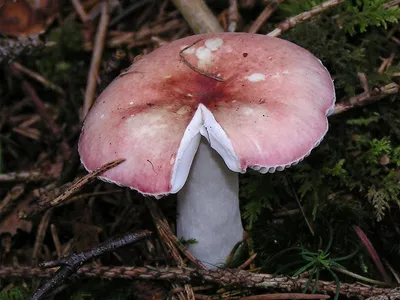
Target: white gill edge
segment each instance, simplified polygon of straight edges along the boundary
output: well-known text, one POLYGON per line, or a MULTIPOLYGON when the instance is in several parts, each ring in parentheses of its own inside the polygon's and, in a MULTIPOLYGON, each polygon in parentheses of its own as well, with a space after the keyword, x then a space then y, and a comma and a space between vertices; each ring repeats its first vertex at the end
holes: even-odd
POLYGON ((200 104, 188 126, 185 131, 179 147, 174 166, 171 181, 171 189, 170 193, 177 193, 184 185, 188 176, 192 163, 200 142, 201 136, 204 136, 208 141, 211 147, 220 154, 226 164, 232 171, 244 173, 245 171, 240 168, 240 161, 235 153, 231 142, 225 132, 215 119, 211 112, 202 104, 200 104))

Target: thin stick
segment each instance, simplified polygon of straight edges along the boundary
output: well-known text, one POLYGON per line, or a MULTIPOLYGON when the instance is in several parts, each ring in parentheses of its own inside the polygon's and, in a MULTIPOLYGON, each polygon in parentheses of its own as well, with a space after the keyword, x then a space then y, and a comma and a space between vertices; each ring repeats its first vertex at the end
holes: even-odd
POLYGON ((393 300, 400 299, 400 288, 396 288, 392 290, 383 294, 371 297, 365 300, 393 300))
POLYGON ((106 242, 98 246, 81 253, 75 254, 53 261, 48 262, 41 264, 40 268, 46 268, 61 267, 54 275, 51 279, 44 283, 32 296, 29 300, 38 300, 47 293, 55 288, 72 275, 86 262, 102 255, 105 253, 113 251, 119 248, 142 240, 150 236, 152 232, 145 230, 134 233, 129 233, 120 238, 117 238, 106 242))
MULTIPOLYGON (((52 206, 56 206, 58 205, 70 196, 79 190, 85 185, 103 173, 119 165, 126 160, 124 159, 119 159, 112 162, 106 164, 83 177, 70 186, 66 191, 56 198, 49 202, 52 206)), ((44 204, 42 201, 42 205, 44 204)))
POLYGON ((194 66, 187 60, 183 54, 184 51, 193 46, 202 40, 201 38, 190 45, 182 49, 179 53, 179 55, 182 60, 189 68, 202 75, 215 80, 218 81, 222 82, 224 81, 221 77, 217 76, 202 70, 194 66))
POLYGON ((238 267, 238 269, 242 270, 246 268, 253 262, 257 255, 257 253, 255 253, 251 256, 249 256, 251 257, 247 259, 243 264, 238 267))
POLYGON ((0 182, 37 182, 54 180, 58 179, 50 174, 46 174, 44 171, 38 170, 30 170, 32 171, 28 171, 12 172, 8 173, 0 174, 0 182))
POLYGON ((102 5, 102 9, 100 21, 99 23, 95 40, 91 63, 88 76, 88 80, 86 88, 85 95, 84 103, 82 111, 82 120, 85 118, 92 105, 93 105, 95 92, 97 84, 97 80, 99 72, 99 69, 104 47, 106 38, 108 25, 109 21, 109 13, 108 4, 106 0, 102 5))
POLYGON ((236 32, 240 17, 238 7, 238 0, 229 0, 228 17, 229 24, 228 27, 228 31, 231 32, 236 32))
POLYGON ((56 226, 53 224, 52 223, 50 227, 53 241, 53 242, 56 249, 57 257, 58 259, 62 257, 62 247, 59 238, 56 226))
POLYGON ((36 264, 38 260, 39 251, 40 251, 43 245, 43 241, 50 221, 53 211, 52 209, 49 209, 42 217, 37 231, 36 238, 32 254, 32 266, 36 265, 36 264))
POLYGON ((57 139, 61 139, 61 153, 64 160, 66 160, 69 158, 71 150, 67 142, 63 138, 63 132, 53 119, 48 113, 44 103, 38 95, 36 91, 31 84, 26 81, 22 81, 22 88, 25 93, 32 101, 35 106, 38 113, 45 122, 50 130, 57 139))
POLYGON ((85 23, 89 21, 89 17, 85 10, 85 9, 82 5, 79 0, 71 0, 72 3, 76 12, 80 19, 81 19, 82 23, 85 23))
POLYGON ((270 299, 275 300, 296 299, 329 299, 330 297, 329 295, 315 294, 294 293, 281 293, 279 294, 269 294, 257 295, 245 297, 240 298, 240 300, 268 300, 270 299))
POLYGON ((269 18, 277 8, 284 0, 273 0, 269 2, 269 3, 264 9, 251 26, 248 31, 250 33, 257 33, 260 28, 269 18))
POLYGON ((400 0, 395 0, 388 2, 384 4, 384 8, 387 9, 391 7, 392 7, 396 6, 400 4, 400 0))
POLYGON ((23 184, 18 184, 8 191, 6 195, 0 203, 0 221, 14 209, 20 196, 24 193, 25 189, 25 185, 23 184))
POLYGON ((198 34, 203 33, 207 33, 222 32, 224 31, 222 27, 219 23, 217 19, 209 8, 203 0, 189 0, 191 1, 183 0, 172 0, 173 3, 178 9, 182 14, 194 33, 198 34))
POLYGON ((12 63, 12 67, 16 69, 22 73, 26 75, 40 83, 44 86, 53 90, 61 95, 65 94, 62 88, 58 86, 54 83, 43 77, 42 75, 27 68, 17 62, 12 63))
POLYGON ((50 207, 56 207, 64 204, 66 199, 81 189, 85 185, 96 178, 98 176, 112 168, 114 168, 126 160, 124 159, 119 159, 112 162, 106 164, 74 182, 75 183, 67 183, 68 188, 60 195, 53 199, 52 198, 48 199, 46 198, 35 205, 33 205, 28 211, 24 212, 24 218, 29 217, 45 210, 50 207))
POLYGON ((162 213, 159 209, 154 199, 147 199, 146 203, 152 216, 158 230, 161 236, 163 236, 163 240, 167 245, 170 251, 177 263, 183 266, 184 264, 182 259, 177 251, 175 247, 179 248, 184 255, 196 265, 200 268, 206 270, 207 268, 189 252, 186 249, 179 241, 177 237, 173 234, 166 219, 162 213))
POLYGON ((310 19, 330 8, 338 5, 345 1, 343 0, 329 0, 319 5, 314 7, 310 10, 302 13, 296 16, 290 18, 278 24, 277 28, 272 31, 266 35, 269 36, 276 37, 282 34, 283 32, 288 30, 298 25, 298 24, 310 19))
POLYGON ((359 106, 363 106, 370 103, 377 101, 390 95, 398 94, 399 90, 399 86, 395 83, 390 83, 382 87, 374 88, 374 89, 368 93, 364 92, 345 101, 342 101, 336 105, 334 111, 332 115, 339 114, 359 106))
POLYGON ((301 212, 306 223, 308 228, 309 228, 310 232, 312 235, 313 236, 315 235, 314 231, 304 211, 299 199, 295 190, 291 182, 291 181, 286 173, 285 172, 285 177, 287 182, 291 189, 297 203, 301 212))
MULTIPOLYGON (((117 267, 110 267, 104 266, 100 267, 90 266, 79 268, 77 273, 80 277, 114 279, 120 278, 129 279, 158 280, 173 282, 194 282, 198 281, 218 284, 222 286, 230 286, 265 289, 302 290, 307 284, 308 278, 282 276, 283 275, 261 274, 253 273, 242 270, 221 269, 211 270, 205 270, 192 268, 150 267, 152 266, 138 267, 123 266, 117 267)), ((22 277, 26 278, 31 277, 48 278, 54 276, 55 269, 42 270, 38 268, 33 268, 25 266, 0 267, 0 278, 22 277)), ((368 297, 383 295, 395 290, 354 283, 352 284, 341 283, 340 289, 340 293, 347 296, 368 297)), ((335 293, 336 287, 336 283, 319 280, 317 286, 317 290, 321 292, 335 293)))

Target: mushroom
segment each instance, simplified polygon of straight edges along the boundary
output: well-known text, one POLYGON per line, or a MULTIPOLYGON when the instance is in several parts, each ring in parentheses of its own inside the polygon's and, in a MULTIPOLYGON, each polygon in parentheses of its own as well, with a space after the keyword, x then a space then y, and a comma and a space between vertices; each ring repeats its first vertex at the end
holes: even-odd
POLYGON ((125 158, 125 162, 102 175, 104 180, 134 189, 143 194, 159 198, 172 193, 178 193, 177 235, 185 239, 194 238, 198 243, 189 246, 189 250, 200 260, 212 266, 223 263, 233 246, 242 239, 243 229, 240 216, 238 190, 238 173, 245 173, 248 168, 264 173, 279 171, 296 164, 309 154, 321 141, 328 129, 327 117, 333 110, 335 99, 334 87, 330 74, 318 59, 306 50, 288 41, 262 35, 242 33, 217 33, 191 36, 170 43, 141 58, 109 85, 101 94, 85 120, 79 143, 79 151, 83 165, 89 172, 114 159, 125 158))

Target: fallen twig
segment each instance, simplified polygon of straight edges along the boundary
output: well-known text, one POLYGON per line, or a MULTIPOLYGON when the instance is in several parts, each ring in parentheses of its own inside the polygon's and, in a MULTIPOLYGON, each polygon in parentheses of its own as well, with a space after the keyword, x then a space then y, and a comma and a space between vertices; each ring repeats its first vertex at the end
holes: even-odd
POLYGON ((238 7, 238 0, 231 0, 229 1, 228 16, 228 23, 229 21, 228 30, 230 32, 236 32, 240 17, 238 7))
POLYGON ((399 90, 399 86, 395 83, 390 83, 381 87, 375 88, 371 91, 367 93, 364 92, 349 99, 336 104, 334 111, 332 115, 339 114, 359 106, 363 106, 370 103, 377 101, 390 95, 398 94, 399 90))
POLYGON ((0 182, 32 182, 49 181, 57 179, 53 176, 52 175, 40 170, 32 170, 30 171, 11 172, 9 173, 0 174, 0 182))
POLYGON ((14 209, 20 196, 24 193, 25 189, 25 185, 23 184, 18 184, 8 191, 6 195, 2 200, 0 203, 0 221, 14 209))
POLYGON ((61 95, 65 95, 63 89, 36 72, 33 71, 27 68, 16 62, 14 62, 11 66, 20 72, 34 79, 39 82, 44 86, 53 90, 61 95))
MULTIPOLYGON (((214 270, 204 270, 184 267, 180 268, 163 267, 155 268, 150 266, 140 267, 127 267, 123 266, 117 267, 100 267, 89 266, 80 268, 77 272, 77 275, 83 277, 114 279, 121 278, 128 279, 160 280, 186 282, 199 281, 217 284, 224 286, 229 286, 268 289, 297 290, 302 290, 308 282, 308 278, 281 276, 282 275, 262 274, 251 273, 243 270, 220 269, 214 270)), ((340 292, 342 295, 352 296, 373 297, 388 294, 394 290, 386 288, 380 288, 366 285, 341 283, 340 292)), ((52 269, 42 270, 38 268, 20 267, 4 267, 0 268, 0 278, 21 277, 34 277, 47 278, 53 276, 56 270, 52 269)), ((317 291, 324 292, 334 293, 336 288, 336 283, 319 280, 318 283, 317 291)), ((313 286, 312 284, 309 289, 312 290, 313 286)))
POLYGON ((64 201, 79 190, 85 185, 96 178, 98 176, 112 168, 114 168, 126 160, 124 159, 119 159, 112 162, 106 164, 74 182, 75 183, 67 183, 67 189, 61 194, 55 198, 46 198, 40 201, 31 207, 29 211, 24 212, 24 218, 29 217, 45 210, 51 207, 56 207, 60 205, 64 204, 64 201))
POLYGON ((86 262, 102 255, 105 253, 110 252, 127 245, 135 243, 151 235, 150 231, 145 230, 139 232, 126 234, 122 237, 111 240, 89 250, 81 253, 71 255, 57 260, 44 263, 39 266, 42 268, 62 267, 51 277, 51 279, 46 282, 31 296, 30 300, 37 300, 60 284, 71 276, 86 262))
POLYGON ((173 3, 178 9, 180 11, 191 28, 196 34, 205 33, 222 32, 224 31, 222 27, 216 18, 203 0, 193 0, 189 1, 181 0, 172 0, 173 3))
POLYGON ((46 109, 44 102, 41 100, 36 91, 31 84, 26 81, 22 81, 22 88, 25 93, 32 101, 35 106, 38 113, 46 124, 57 140, 60 140, 61 153, 64 160, 68 160, 71 152, 69 145, 65 140, 63 136, 63 132, 61 129, 49 114, 46 109))
MULTIPOLYGON (((172 254, 176 252, 176 247, 190 260, 199 268, 204 270, 208 269, 187 250, 173 233, 169 226, 169 225, 162 213, 159 209, 154 199, 147 199, 146 203, 152 216, 156 226, 159 232, 162 236, 172 254)), ((174 255, 174 259, 182 266, 184 265, 179 253, 174 255)))
POLYGON ((288 30, 305 21, 310 19, 315 16, 330 8, 338 5, 345 1, 343 0, 329 0, 319 5, 314 7, 310 10, 302 13, 296 16, 290 18, 278 24, 277 28, 267 34, 269 36, 276 37, 282 34, 283 32, 288 30))
POLYGON ((267 300, 271 299, 273 300, 277 300, 294 299, 292 300, 299 299, 319 299, 317 300, 324 299, 329 299, 330 297, 329 295, 315 294, 294 293, 281 293, 279 294, 270 294, 256 295, 245 297, 240 298, 240 300, 267 300))
POLYGON ((285 0, 273 0, 268 3, 268 4, 254 22, 248 30, 248 33, 257 33, 257 32, 260 28, 268 19, 273 13, 276 10, 280 3, 281 3, 285 0))
POLYGON ((9 63, 13 61, 19 57, 23 55, 30 55, 40 50, 45 47, 45 45, 38 36, 31 36, 27 38, 23 37, 16 39, 0 39, 0 63, 9 63))
POLYGON ((85 9, 82 5, 79 0, 73 0, 71 1, 73 5, 75 10, 82 22, 83 23, 85 23, 89 21, 89 17, 85 9))
POLYGON ((366 300, 393 300, 400 299, 400 288, 397 288, 393 289, 380 295, 370 297, 366 300))
POLYGON ((107 31, 109 20, 109 13, 108 4, 106 0, 102 5, 102 11, 100 21, 98 27, 96 36, 94 46, 91 63, 89 71, 87 85, 86 87, 84 103, 82 111, 82 115, 81 119, 83 120, 86 116, 90 109, 93 104, 99 71, 100 64, 105 43, 107 31))
POLYGON ((34 247, 32 253, 32 261, 31 265, 34 266, 37 264, 39 253, 43 245, 44 238, 51 218, 53 213, 53 209, 49 209, 42 217, 39 225, 37 230, 35 242, 34 247))

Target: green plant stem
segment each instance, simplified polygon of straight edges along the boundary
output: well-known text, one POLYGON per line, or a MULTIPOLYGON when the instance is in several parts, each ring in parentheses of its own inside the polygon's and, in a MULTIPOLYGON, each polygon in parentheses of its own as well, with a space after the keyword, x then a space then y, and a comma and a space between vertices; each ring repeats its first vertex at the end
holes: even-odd
POLYGON ((337 271, 352 277, 359 280, 370 283, 370 284, 379 285, 388 286, 388 284, 384 282, 380 281, 365 277, 347 270, 331 266, 330 268, 333 270, 337 271))

